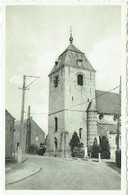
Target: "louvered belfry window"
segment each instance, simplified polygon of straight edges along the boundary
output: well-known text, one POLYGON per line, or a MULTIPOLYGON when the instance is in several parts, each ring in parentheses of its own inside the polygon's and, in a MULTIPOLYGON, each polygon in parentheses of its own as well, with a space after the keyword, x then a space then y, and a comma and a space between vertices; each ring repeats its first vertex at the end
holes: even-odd
POLYGON ((81 74, 80 73, 77 77, 77 84, 83 86, 83 75, 81 74))

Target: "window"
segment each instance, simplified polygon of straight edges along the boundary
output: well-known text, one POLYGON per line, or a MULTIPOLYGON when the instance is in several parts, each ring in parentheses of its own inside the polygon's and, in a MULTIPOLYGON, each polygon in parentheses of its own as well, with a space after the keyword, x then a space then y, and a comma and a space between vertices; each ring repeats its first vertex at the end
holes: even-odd
POLYGON ((58 87, 58 82, 59 78, 58 75, 57 75, 54 80, 54 86, 57 87, 58 87))
POLYGON ((13 126, 10 126, 10 132, 11 132, 15 131, 13 130, 13 126))
POLYGON ((77 84, 83 86, 83 75, 81 74, 80 73, 77 77, 77 84))
POLYGON ((45 145, 42 143, 40 143, 40 147, 43 147, 45 145))
POLYGON ((37 142, 38 140, 38 136, 37 135, 35 139, 36 139, 37 142))
POLYGON ((104 115, 102 114, 100 114, 99 117, 100 121, 102 119, 104 115))
POLYGON ((55 133, 58 129, 58 120, 56 116, 55 119, 55 133))
POLYGON ((57 150, 57 138, 55 136, 54 140, 55 146, 55 150, 57 150))
POLYGON ((58 61, 56 61, 55 63, 56 67, 58 65, 58 61))
POLYGON ((82 65, 82 59, 78 59, 77 62, 79 67, 80 66, 82 65))
POLYGON ((83 137, 82 136, 82 128, 80 128, 79 131, 79 138, 83 137))

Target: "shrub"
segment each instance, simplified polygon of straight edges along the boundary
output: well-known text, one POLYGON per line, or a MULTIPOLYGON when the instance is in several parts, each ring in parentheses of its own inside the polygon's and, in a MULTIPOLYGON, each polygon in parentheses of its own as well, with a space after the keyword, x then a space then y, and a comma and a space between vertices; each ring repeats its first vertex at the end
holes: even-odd
POLYGON ((109 159, 110 157, 110 148, 108 140, 104 135, 101 139, 100 149, 101 151, 101 158, 104 159, 109 159))
POLYGON ((37 154, 41 155, 45 155, 44 154, 46 150, 45 146, 44 148, 39 149, 37 152, 37 154))
POLYGON ((110 159, 110 153, 107 151, 102 151, 101 156, 102 159, 110 159))
POLYGON ((30 152, 28 153, 32 154, 36 154, 38 150, 38 147, 36 145, 32 144, 30 147, 30 152))
POLYGON ((71 150, 71 154, 73 157, 77 157, 81 156, 80 148, 84 147, 83 146, 83 145, 84 144, 80 143, 80 140, 77 133, 75 131, 74 133, 71 140, 70 141, 69 146, 70 144, 71 150))
POLYGON ((76 147, 73 149, 72 156, 72 157, 83 158, 84 158, 84 150, 81 148, 76 147))
POLYGON ((94 158, 98 158, 99 147, 97 141, 97 140, 98 139, 94 138, 94 142, 92 148, 91 157, 94 158))

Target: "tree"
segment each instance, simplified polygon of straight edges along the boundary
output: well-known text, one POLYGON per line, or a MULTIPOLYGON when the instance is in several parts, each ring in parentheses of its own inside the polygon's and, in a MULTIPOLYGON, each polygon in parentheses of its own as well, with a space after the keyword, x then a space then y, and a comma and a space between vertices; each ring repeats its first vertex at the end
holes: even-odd
POLYGON ((77 156, 78 158, 79 154, 77 154, 81 152, 79 150, 83 145, 84 144, 80 143, 80 140, 76 131, 75 131, 73 135, 71 140, 70 141, 69 146, 70 144, 72 156, 77 156))
POLYGON ((92 148, 91 157, 94 158, 98 158, 99 147, 97 142, 97 138, 94 138, 94 140, 92 148))
POLYGON ((103 136, 101 139, 101 146, 100 144, 101 152, 101 158, 103 159, 106 158, 104 159, 109 159, 110 157, 110 148, 108 140, 106 137, 107 136, 103 136))
POLYGON ((80 140, 76 131, 75 131, 72 137, 72 139, 71 139, 69 144, 71 148, 71 150, 72 152, 75 147, 79 147, 80 145, 80 140))

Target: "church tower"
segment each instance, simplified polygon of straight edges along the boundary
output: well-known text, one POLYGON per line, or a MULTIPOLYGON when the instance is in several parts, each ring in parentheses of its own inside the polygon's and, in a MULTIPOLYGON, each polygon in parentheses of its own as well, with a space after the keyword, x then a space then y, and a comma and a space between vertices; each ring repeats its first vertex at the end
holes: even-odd
POLYGON ((59 156, 59 155, 64 156, 70 155, 70 148, 69 143, 73 134, 75 130, 79 137, 81 142, 84 146, 84 148, 87 148, 87 140, 90 140, 89 138, 87 139, 87 109, 91 100, 94 99, 94 105, 95 103, 95 71, 86 57, 85 54, 78 49, 73 45, 73 41, 72 32, 70 32, 70 36, 69 40, 70 44, 58 58, 55 62, 52 70, 49 75, 49 105, 48 128, 48 138, 47 151, 51 154, 59 156))

